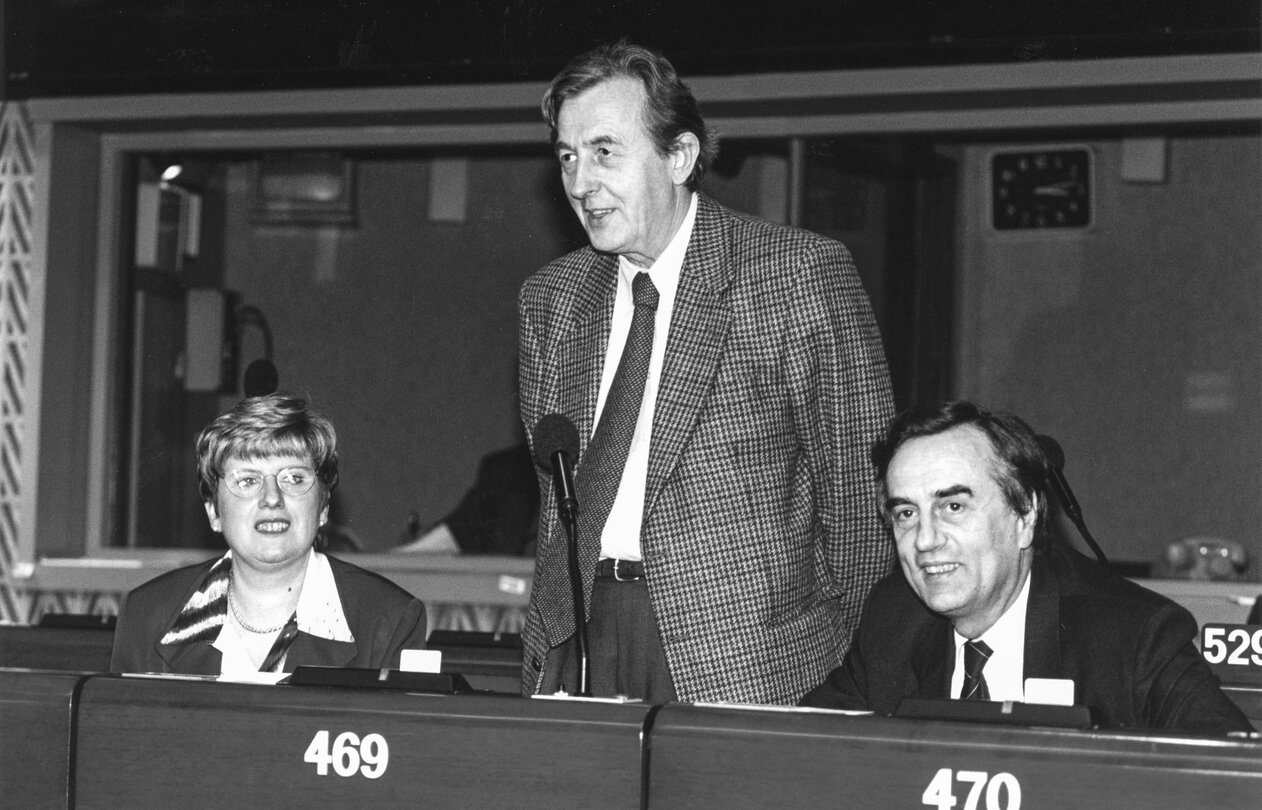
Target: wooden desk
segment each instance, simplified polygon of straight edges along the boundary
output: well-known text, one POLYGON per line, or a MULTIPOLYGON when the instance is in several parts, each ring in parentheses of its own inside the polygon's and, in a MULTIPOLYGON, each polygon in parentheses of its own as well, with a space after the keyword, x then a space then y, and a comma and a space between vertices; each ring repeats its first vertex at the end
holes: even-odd
POLYGON ((816 713, 671 705, 657 712, 649 742, 648 800, 649 807, 750 808, 924 807, 935 785, 953 792, 956 808, 987 810, 1022 807, 1105 808, 1257 808, 1262 797, 1262 741, 1043 729, 816 713), (974 802, 967 801, 974 783, 980 786, 974 802))
POLYGON ((1199 626, 1209 623, 1239 624, 1244 622, 1257 598, 1262 592, 1262 583, 1256 582, 1157 579, 1135 579, 1136 583, 1167 597, 1189 610, 1196 619, 1199 626))
POLYGON ((0 757, 0 804, 7 808, 69 808, 70 787, 71 731, 75 689, 85 677, 77 674, 14 669, 0 669, 0 738, 5 742, 0 757))
POLYGON ((113 641, 113 629, 87 629, 39 627, 16 625, 0 625, 0 667, 56 670, 76 672, 109 672, 113 641))
POLYGON ((194 807, 452 807, 799 808, 948 806, 993 810, 1021 807, 1127 808, 1181 807, 1256 808, 1262 792, 1262 740, 1030 728, 785 710, 538 700, 492 695, 448 696, 372 690, 231 684, 203 681, 0 670, 0 726, 11 743, 0 762, 0 796, 5 807, 145 808, 194 807))
POLYGON ((1258 730, 1262 732, 1262 687, 1247 685, 1224 684, 1222 688, 1224 692, 1240 709, 1258 730))
POLYGON ((577 703, 504 696, 451 696, 334 688, 273 686, 98 676, 84 683, 78 717, 74 797, 76 810, 187 807, 365 807, 378 808, 559 807, 640 808, 641 734, 648 707, 640 704, 577 703), (380 756, 382 740, 388 748, 388 762, 376 775, 368 759, 380 756), (331 758, 320 774, 319 750, 331 758))

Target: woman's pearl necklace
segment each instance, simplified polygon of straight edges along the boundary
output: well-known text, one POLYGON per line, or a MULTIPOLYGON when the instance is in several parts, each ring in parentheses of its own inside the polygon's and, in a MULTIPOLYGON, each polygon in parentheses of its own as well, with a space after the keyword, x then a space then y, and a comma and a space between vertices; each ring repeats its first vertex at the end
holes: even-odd
POLYGON ((235 600, 233 598, 233 579, 230 575, 230 581, 227 594, 227 601, 233 616, 237 622, 241 627, 249 632, 261 635, 274 633, 284 628, 288 623, 288 619, 279 625, 271 628, 258 628, 251 625, 244 620, 237 608, 235 600))

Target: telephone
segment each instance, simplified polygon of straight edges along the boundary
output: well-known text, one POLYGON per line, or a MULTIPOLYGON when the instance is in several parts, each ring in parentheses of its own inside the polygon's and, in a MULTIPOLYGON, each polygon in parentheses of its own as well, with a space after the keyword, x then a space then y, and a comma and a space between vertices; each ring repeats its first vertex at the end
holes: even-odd
POLYGON ((1170 543, 1164 555, 1165 575, 1172 578, 1202 580, 1241 580, 1248 565, 1248 556, 1242 544, 1235 541, 1212 537, 1192 537, 1170 543))

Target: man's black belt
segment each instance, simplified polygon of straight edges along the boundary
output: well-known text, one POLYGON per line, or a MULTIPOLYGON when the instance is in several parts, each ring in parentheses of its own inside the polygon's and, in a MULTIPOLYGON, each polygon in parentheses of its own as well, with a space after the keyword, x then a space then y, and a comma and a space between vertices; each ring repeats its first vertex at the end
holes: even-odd
POLYGON ((597 562, 595 578, 620 581, 625 582, 643 580, 645 576, 643 561, 633 561, 605 558, 597 562))

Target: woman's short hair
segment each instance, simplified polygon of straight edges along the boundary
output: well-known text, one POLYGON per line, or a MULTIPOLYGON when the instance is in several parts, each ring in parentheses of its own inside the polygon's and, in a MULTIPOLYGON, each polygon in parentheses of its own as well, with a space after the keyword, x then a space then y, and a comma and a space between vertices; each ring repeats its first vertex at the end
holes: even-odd
POLYGON ((556 141, 558 119, 564 102, 606 81, 618 78, 636 79, 644 86, 647 98, 643 111, 644 125, 660 155, 665 156, 674 150, 680 135, 689 131, 697 137, 700 147, 694 168, 686 183, 687 188, 696 192, 707 170, 718 155, 718 135, 702 118, 695 97, 668 60, 658 52, 623 41, 602 45, 573 59, 551 82, 542 99, 542 113, 551 129, 552 142, 556 141))
POLYGON ((288 455, 310 459, 327 498, 338 482, 338 468, 335 430, 329 421, 310 407, 305 399, 284 393, 246 398, 208 424, 201 432, 196 443, 199 490, 204 501, 213 502, 226 462, 232 458, 257 459, 288 455))
POLYGON ((876 467, 879 495, 883 503, 887 495, 886 480, 889 466, 898 448, 911 439, 936 435, 957 427, 970 426, 982 432, 988 439, 997 462, 994 476, 1009 507, 1019 515, 1028 514, 1032 505, 1036 507, 1035 548, 1043 548, 1048 538, 1049 462, 1036 434, 1027 423, 1011 413, 992 412, 966 399, 910 408, 896 415, 882 439, 872 449, 872 461, 876 467))

